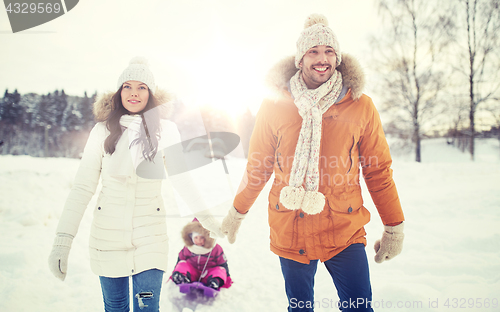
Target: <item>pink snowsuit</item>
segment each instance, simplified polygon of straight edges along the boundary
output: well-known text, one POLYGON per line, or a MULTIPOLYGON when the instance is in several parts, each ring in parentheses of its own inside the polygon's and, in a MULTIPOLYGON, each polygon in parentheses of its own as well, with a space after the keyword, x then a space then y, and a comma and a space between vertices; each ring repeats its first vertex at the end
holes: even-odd
POLYGON ((191 282, 199 281, 206 285, 209 279, 219 277, 223 282, 222 288, 229 288, 232 283, 229 273, 226 257, 221 246, 215 243, 214 239, 210 237, 210 232, 202 227, 196 219, 185 225, 181 233, 185 247, 180 251, 177 263, 173 272, 178 272, 187 277, 189 272, 191 282), (197 233, 204 237, 205 241, 203 246, 198 246, 194 244, 192 237, 192 233, 197 233))
POLYGON ((207 284, 208 279, 218 277, 225 283, 220 287, 227 288, 231 287, 232 281, 228 273, 227 261, 222 248, 220 245, 216 244, 211 252, 202 255, 193 253, 186 246, 180 251, 177 265, 174 269, 174 272, 178 272, 186 276, 189 271, 192 282, 200 280, 203 284, 207 284))

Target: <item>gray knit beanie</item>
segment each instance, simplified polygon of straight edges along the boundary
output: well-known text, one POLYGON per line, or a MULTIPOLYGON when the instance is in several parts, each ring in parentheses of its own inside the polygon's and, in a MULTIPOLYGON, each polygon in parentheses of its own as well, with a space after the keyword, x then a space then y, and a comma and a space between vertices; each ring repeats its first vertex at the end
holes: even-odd
POLYGON ((123 71, 118 80, 117 88, 119 89, 123 84, 124 82, 132 80, 135 81, 139 81, 146 84, 152 93, 154 94, 155 90, 155 84, 154 77, 152 73, 149 68, 147 59, 143 57, 138 56, 131 59, 128 67, 123 71))
POLYGON ((295 58, 295 64, 296 68, 299 68, 299 64, 306 52, 311 48, 315 46, 322 45, 330 46, 335 50, 337 62, 336 67, 340 65, 341 61, 341 53, 339 44, 336 36, 332 30, 328 26, 328 21, 326 17, 320 14, 311 14, 306 20, 304 27, 305 28, 297 41, 297 50, 295 58))

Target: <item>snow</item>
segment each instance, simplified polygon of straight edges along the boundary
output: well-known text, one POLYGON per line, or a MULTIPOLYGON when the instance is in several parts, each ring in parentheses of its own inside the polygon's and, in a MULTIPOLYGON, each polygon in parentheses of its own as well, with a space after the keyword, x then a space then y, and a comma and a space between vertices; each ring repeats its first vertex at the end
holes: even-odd
MULTIPOLYGON (((376 311, 456 311, 496 311, 500 310, 500 199, 500 153, 497 139, 477 140, 477 155, 475 163, 469 160, 469 156, 446 144, 444 140, 436 139, 423 141, 423 163, 414 163, 412 155, 395 156, 393 165, 394 175, 406 217, 404 251, 393 260, 379 264, 374 263, 373 243, 381 236, 383 226, 365 188, 365 206, 372 212, 372 221, 366 226, 368 243, 367 250, 371 273, 374 306, 376 311)), ((63 205, 73 181, 80 160, 59 158, 36 158, 25 156, 0 156, 0 292, 3 298, 0 302, 0 311, 103 311, 103 305, 99 279, 90 270, 87 245, 92 217, 90 208, 86 213, 72 247, 69 259, 69 272, 64 283, 55 278, 48 269, 47 260, 63 205)), ((198 306, 197 311, 286 311, 287 302, 278 257, 269 251, 269 230, 267 222, 267 196, 271 182, 267 185, 241 227, 236 243, 231 245, 225 240, 219 240, 228 258, 230 271, 235 284, 222 292, 210 305, 198 306)), ((324 266, 320 264, 316 277, 315 291, 317 303, 316 311, 335 311, 336 290, 324 266)), ((182 245, 180 230, 191 218, 182 218, 173 210, 168 217, 170 248, 169 262, 172 269, 182 245)), ((232 183, 237 186, 242 175, 245 164, 243 159, 233 158, 227 161, 232 183)), ((176 287, 166 283, 163 288, 160 305, 162 311, 173 311, 169 297, 175 296, 176 287)), ((215 211, 222 217, 228 206, 215 211)), ((95 205, 95 196, 89 206, 95 205)))

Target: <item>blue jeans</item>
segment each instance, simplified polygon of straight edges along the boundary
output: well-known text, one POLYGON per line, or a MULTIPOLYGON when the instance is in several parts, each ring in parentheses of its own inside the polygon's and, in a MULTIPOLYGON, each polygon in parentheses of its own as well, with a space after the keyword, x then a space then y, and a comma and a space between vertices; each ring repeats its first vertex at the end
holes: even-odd
MULTIPOLYGON (((325 265, 332 278, 340 300, 336 305, 342 312, 353 311, 374 311, 371 307, 372 296, 368 265, 364 244, 353 244, 334 257, 324 262, 325 265)), ((313 260, 308 264, 304 264, 291 260, 280 257, 282 271, 285 281, 285 288, 289 303, 288 312, 305 312, 314 311, 314 276, 316 272, 318 260, 313 260)), ((320 308, 324 301, 319 299, 316 303, 316 307, 320 308)))
MULTIPOLYGON (((159 304, 162 280, 164 271, 155 269, 151 269, 132 276, 133 294, 133 311, 151 312, 155 312, 159 311, 159 304)), ((103 296, 105 312, 128 312, 130 309, 129 304, 130 300, 129 295, 129 277, 112 278, 100 276, 100 280, 103 296)))

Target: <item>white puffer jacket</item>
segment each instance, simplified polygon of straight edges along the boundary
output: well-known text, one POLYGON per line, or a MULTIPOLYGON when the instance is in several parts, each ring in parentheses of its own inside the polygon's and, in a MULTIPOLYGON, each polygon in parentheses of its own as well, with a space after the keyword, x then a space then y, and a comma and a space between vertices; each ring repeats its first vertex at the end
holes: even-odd
MULTIPOLYGON (((92 271, 99 276, 114 277, 121 277, 136 274, 146 270, 155 268, 163 271, 167 270, 168 242, 166 219, 166 214, 161 193, 161 186, 162 180, 144 179, 136 175, 134 169, 126 181, 122 182, 109 175, 109 163, 111 156, 104 151, 104 141, 109 134, 105 122, 99 122, 93 128, 88 139, 72 189, 68 197, 57 229, 57 233, 65 233, 75 236, 84 213, 90 200, 95 193, 100 177, 102 178, 102 188, 95 207, 89 244, 92 271)), ((180 142, 180 135, 174 123, 166 120, 162 120, 162 136, 168 136, 169 145, 180 142)), ((184 198, 190 198, 195 201, 200 199, 193 195, 193 189, 185 186, 176 188, 184 198)))

